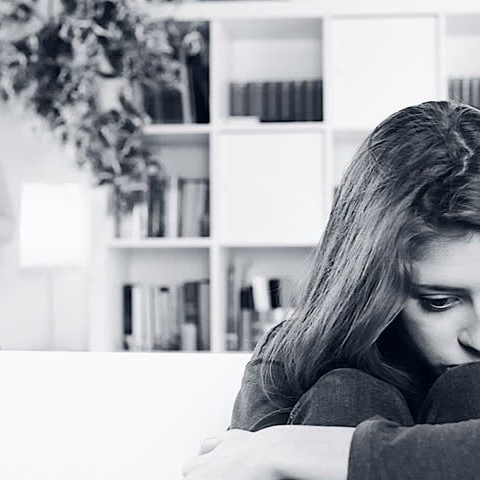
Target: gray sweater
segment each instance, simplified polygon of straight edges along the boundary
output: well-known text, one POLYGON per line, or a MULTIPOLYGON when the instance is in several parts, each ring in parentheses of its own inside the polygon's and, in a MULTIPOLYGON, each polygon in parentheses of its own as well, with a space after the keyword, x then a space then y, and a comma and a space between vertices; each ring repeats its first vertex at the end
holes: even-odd
MULTIPOLYGON (((404 427, 380 417, 374 417, 359 424, 355 429, 349 459, 349 480, 431 480, 464 480, 480 478, 480 420, 472 420, 438 425, 420 424, 409 427, 404 427)), ((253 431, 275 425, 287 424, 290 413, 296 401, 283 396, 275 398, 275 403, 267 398, 260 384, 260 366, 262 362, 262 351, 274 329, 266 334, 259 342, 245 370, 240 390, 237 395, 233 409, 230 427, 253 431)), ((282 378, 280 364, 272 364, 272 374, 279 382, 282 378)))

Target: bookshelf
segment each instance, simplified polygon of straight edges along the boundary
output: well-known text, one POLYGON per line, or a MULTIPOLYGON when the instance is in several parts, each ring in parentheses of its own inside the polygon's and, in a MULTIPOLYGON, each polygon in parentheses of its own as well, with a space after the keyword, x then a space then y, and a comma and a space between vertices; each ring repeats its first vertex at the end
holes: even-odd
POLYGON ((210 35, 210 124, 149 125, 144 129, 145 142, 158 150, 159 158, 169 171, 179 175, 208 177, 210 184, 210 237, 154 238, 113 238, 112 219, 106 215, 107 192, 102 189, 92 192, 94 244, 91 254, 90 350, 122 350, 122 285, 129 282, 176 283, 209 278, 210 352, 227 351, 228 302, 228 265, 237 262, 245 266, 245 283, 255 276, 291 278, 295 285, 305 276, 306 259, 318 242, 328 216, 334 191, 349 160, 368 133, 380 120, 402 107, 428 100, 448 98, 450 79, 480 77, 480 6, 467 0, 428 2, 391 6, 379 1, 349 2, 286 1, 192 2, 178 6, 149 4, 146 8, 150 16, 173 15, 180 20, 200 20, 208 22, 210 35), (313 80, 319 78, 323 81, 322 121, 252 121, 230 116, 230 82, 253 82, 313 80))

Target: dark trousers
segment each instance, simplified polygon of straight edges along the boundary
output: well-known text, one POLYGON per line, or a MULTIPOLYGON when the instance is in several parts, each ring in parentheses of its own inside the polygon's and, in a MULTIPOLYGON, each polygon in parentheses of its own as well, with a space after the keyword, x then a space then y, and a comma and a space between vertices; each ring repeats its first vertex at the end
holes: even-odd
POLYGON ((404 397, 397 388, 364 372, 351 368, 342 368, 331 371, 321 377, 297 402, 291 412, 288 424, 334 426, 347 426, 354 427, 363 421, 376 416, 380 416, 404 426, 408 426, 418 423, 440 424, 457 422, 480 417, 480 361, 452 368, 443 373, 433 384, 425 398, 417 418, 413 416, 404 397))

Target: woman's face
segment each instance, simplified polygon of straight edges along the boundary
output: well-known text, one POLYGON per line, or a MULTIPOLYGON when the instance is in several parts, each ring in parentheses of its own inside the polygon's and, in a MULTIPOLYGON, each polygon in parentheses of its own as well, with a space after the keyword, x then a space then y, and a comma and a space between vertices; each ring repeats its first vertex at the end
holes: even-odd
POLYGON ((414 289, 402 313, 403 323, 412 341, 431 366, 441 369, 446 367, 480 360, 480 234, 476 233, 464 239, 440 240, 432 243, 422 258, 413 264, 414 282, 414 289))

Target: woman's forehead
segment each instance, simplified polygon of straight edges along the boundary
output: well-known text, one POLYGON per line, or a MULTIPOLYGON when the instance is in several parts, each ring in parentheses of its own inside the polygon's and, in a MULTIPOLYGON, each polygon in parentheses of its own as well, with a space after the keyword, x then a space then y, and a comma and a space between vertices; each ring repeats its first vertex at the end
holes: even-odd
POLYGON ((440 238, 431 242, 425 249, 421 258, 413 262, 412 266, 413 270, 413 279, 416 284, 442 285, 480 291, 480 233, 474 233, 461 238, 440 238))

